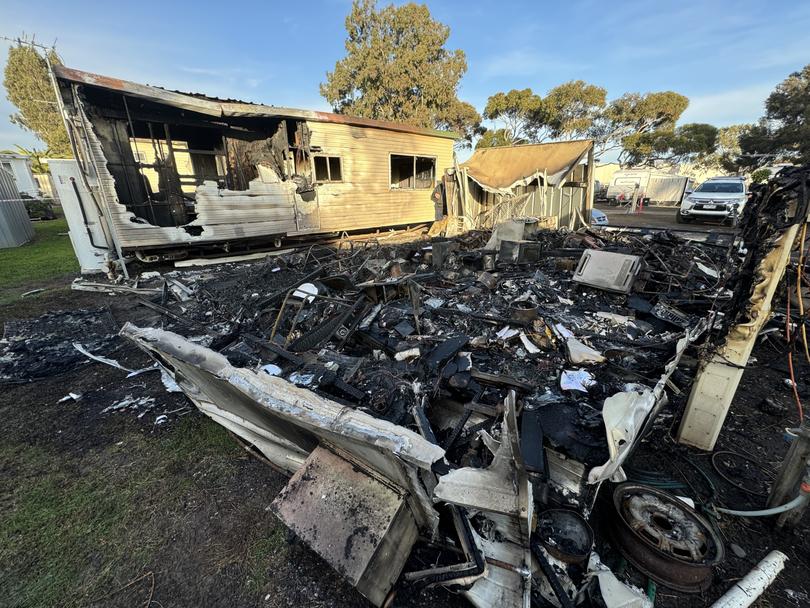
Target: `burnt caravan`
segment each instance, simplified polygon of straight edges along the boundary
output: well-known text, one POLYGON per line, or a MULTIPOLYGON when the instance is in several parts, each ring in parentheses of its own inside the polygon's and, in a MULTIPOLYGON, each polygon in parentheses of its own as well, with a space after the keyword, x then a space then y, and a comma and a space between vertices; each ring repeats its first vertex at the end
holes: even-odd
POLYGON ((110 251, 122 258, 133 255, 143 260, 176 259, 201 252, 242 251, 280 245, 283 238, 417 224, 436 220, 436 208, 430 196, 443 169, 452 165, 455 134, 394 123, 335 114, 246 103, 176 92, 57 66, 53 68, 55 84, 83 178, 93 200, 82 202, 85 214, 97 215, 110 251))

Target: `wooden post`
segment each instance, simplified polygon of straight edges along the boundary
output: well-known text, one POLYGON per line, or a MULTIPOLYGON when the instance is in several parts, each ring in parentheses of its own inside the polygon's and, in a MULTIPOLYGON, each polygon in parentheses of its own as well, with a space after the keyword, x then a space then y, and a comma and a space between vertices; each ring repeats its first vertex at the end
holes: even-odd
POLYGON ((592 142, 587 157, 587 184, 584 213, 583 213, 585 221, 590 221, 590 217, 594 202, 595 192, 595 173, 594 146, 592 142))
POLYGON ((472 229, 478 228, 476 220, 471 219, 469 227, 467 224, 467 216, 470 210, 468 180, 467 167, 462 167, 462 192, 465 224, 465 228, 472 229))
MULTIPOLYGON (((767 507, 776 507, 786 503, 796 497, 800 492, 799 488, 804 478, 810 453, 810 425, 806 424, 798 429, 780 469, 779 475, 774 483, 767 502, 767 507)), ((777 526, 792 528, 799 523, 807 506, 801 508, 797 508, 785 513, 781 514, 777 520, 777 526)))
POLYGON ((772 299, 790 259, 790 253, 800 225, 795 224, 785 231, 772 249, 761 261, 756 271, 755 285, 750 301, 749 322, 731 327, 724 343, 710 361, 702 366, 695 378, 677 436, 678 442, 705 450, 713 450, 739 383, 760 331, 770 317, 772 299))

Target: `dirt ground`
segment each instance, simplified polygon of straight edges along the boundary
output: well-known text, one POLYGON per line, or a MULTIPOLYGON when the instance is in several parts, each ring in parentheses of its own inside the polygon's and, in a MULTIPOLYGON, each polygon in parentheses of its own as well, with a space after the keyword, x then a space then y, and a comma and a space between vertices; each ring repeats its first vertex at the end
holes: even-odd
MULTIPOLYGON (((24 384, 2 386, 0 412, 4 425, 0 448, 0 605, 19 607, 48 606, 359 606, 370 605, 318 556, 291 539, 267 508, 287 480, 240 448, 223 429, 188 406, 184 395, 166 392, 157 372, 126 378, 126 372, 89 361, 71 370, 24 384), (104 408, 130 395, 151 397, 155 404, 141 415, 131 410, 102 413, 104 408), (83 395, 79 401, 60 401, 70 392, 83 395), (157 424, 157 416, 169 411, 169 422, 157 424)), ((749 456, 754 462, 727 473, 758 492, 777 469, 787 447, 784 429, 796 425, 795 403, 784 380, 787 376, 784 347, 767 339, 755 352, 756 361, 747 370, 717 447, 749 456)), ((773 520, 718 519, 717 523, 726 543, 727 559, 715 572, 715 586, 704 595, 686 597, 658 586, 656 606, 708 606, 773 548, 783 550, 790 558, 787 568, 756 606, 810 606, 810 540, 807 516, 797 531, 776 531, 773 520)), ((765 498, 738 489, 715 473, 708 455, 676 446, 671 438, 684 398, 675 398, 631 462, 632 467, 654 472, 666 480, 682 482, 704 495, 714 494, 716 503, 743 509, 761 508, 765 498)), ((46 292, 0 307, 0 321, 29 318, 54 310, 107 309, 116 323, 160 324, 160 318, 124 297, 69 291, 68 276, 48 282, 46 292)), ((394 606, 467 606, 467 601, 441 589, 420 595, 400 593, 394 606)), ((113 357, 134 370, 149 364, 147 357, 119 337, 113 357)), ((801 395, 810 398, 810 368, 803 363, 798 371, 801 395)))

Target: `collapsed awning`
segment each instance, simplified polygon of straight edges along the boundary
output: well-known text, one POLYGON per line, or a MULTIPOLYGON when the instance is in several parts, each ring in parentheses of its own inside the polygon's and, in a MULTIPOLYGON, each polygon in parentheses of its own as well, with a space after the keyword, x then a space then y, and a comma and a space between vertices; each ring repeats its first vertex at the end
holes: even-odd
POLYGON ((527 185, 541 176, 545 176, 546 185, 558 186, 571 171, 586 155, 593 146, 593 140, 575 140, 562 142, 486 148, 476 150, 470 159, 461 165, 470 177, 486 190, 494 192, 506 192, 519 185, 527 185))

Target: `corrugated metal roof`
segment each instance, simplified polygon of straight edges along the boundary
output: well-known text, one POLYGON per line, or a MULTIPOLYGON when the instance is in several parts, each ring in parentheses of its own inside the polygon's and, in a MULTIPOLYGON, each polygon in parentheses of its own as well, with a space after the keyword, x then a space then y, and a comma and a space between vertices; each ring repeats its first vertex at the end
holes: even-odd
POLYGON ((557 186, 584 157, 593 145, 593 140, 573 140, 571 141, 486 148, 476 150, 470 159, 460 166, 467 169, 468 175, 486 189, 493 191, 507 191, 519 185, 527 185, 539 177, 547 174, 547 185, 557 186))
POLYGON ((105 89, 203 114, 221 117, 274 117, 297 118, 310 121, 339 123, 433 136, 452 139, 458 139, 458 133, 411 126, 407 124, 354 117, 342 114, 255 104, 236 100, 225 100, 203 95, 178 92, 74 69, 63 66, 53 66, 55 76, 59 79, 105 89))

